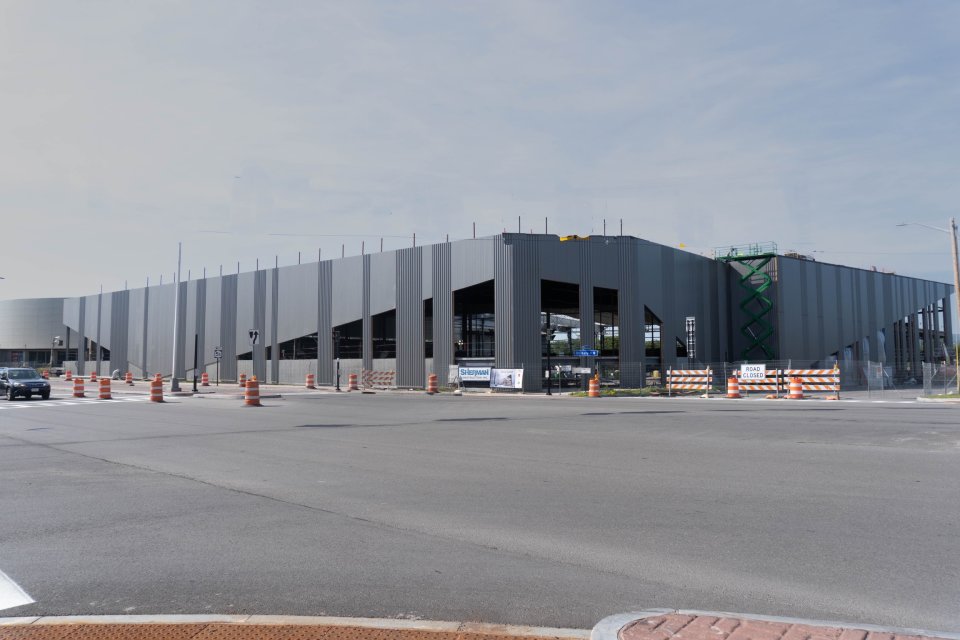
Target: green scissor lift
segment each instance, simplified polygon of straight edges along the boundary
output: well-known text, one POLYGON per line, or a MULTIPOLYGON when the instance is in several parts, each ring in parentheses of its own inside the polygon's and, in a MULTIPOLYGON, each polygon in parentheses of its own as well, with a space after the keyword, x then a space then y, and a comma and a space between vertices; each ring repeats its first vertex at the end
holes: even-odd
POLYGON ((740 333, 747 339, 748 344, 741 352, 740 356, 742 360, 758 359, 775 360, 774 346, 768 341, 774 336, 774 328, 772 322, 767 317, 774 308, 773 302, 766 294, 774 282, 765 268, 777 255, 777 247, 774 242, 747 245, 716 248, 714 254, 716 259, 725 262, 734 262, 741 265, 739 284, 745 293, 739 306, 748 319, 740 328, 740 333), (756 356, 754 352, 759 352, 763 356, 756 356))

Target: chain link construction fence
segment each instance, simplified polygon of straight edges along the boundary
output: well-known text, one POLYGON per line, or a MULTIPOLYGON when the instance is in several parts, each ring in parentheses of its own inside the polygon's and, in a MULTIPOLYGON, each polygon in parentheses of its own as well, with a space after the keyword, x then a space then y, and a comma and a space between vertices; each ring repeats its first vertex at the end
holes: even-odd
POLYGON ((892 366, 883 362, 852 360, 818 363, 814 366, 808 366, 810 362, 797 362, 790 360, 707 362, 680 359, 666 366, 656 363, 618 363, 612 362, 598 363, 602 384, 608 386, 618 386, 622 388, 661 387, 665 393, 667 372, 670 368, 685 370, 710 368, 713 372, 713 393, 724 393, 728 379, 741 369, 742 364, 764 364, 769 375, 777 370, 811 369, 832 370, 836 365, 840 375, 841 394, 848 393, 855 397, 875 399, 912 399, 923 396, 958 393, 957 380, 957 368, 954 364, 936 363, 923 363, 914 376, 910 371, 896 372, 892 366))

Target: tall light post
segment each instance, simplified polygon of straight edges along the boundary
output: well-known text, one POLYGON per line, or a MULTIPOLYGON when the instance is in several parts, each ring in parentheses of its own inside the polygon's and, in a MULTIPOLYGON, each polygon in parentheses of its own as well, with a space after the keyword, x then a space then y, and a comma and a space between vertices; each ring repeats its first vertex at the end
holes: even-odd
MULTIPOLYGON (((951 239, 951 247, 953 267, 954 283, 954 297, 956 312, 953 322, 960 323, 960 259, 958 255, 957 225, 954 216, 949 219, 949 228, 946 229, 925 224, 913 222, 907 223, 901 223, 897 225, 901 227, 910 225, 922 227, 949 234, 951 239)), ((955 352, 954 365, 957 372, 956 378, 957 386, 957 392, 960 393, 960 363, 957 362, 960 357, 960 345, 955 343, 955 352)), ((951 333, 955 332, 954 326, 951 326, 951 333)), ((954 341, 954 335, 950 335, 951 341, 954 341)))

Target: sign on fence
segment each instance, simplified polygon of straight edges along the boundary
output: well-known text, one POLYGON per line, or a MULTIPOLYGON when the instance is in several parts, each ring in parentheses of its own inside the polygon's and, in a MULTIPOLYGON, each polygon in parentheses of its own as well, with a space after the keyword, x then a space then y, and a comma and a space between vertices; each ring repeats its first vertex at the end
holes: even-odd
POLYGON ((742 364, 739 377, 741 381, 757 380, 762 381, 766 379, 766 364, 742 364))
POLYGON ((487 381, 491 379, 491 367, 469 367, 461 366, 458 370, 458 375, 461 381, 487 381))
POLYGON ((523 369, 490 369, 490 384, 491 388, 513 389, 522 389, 523 375, 523 369))

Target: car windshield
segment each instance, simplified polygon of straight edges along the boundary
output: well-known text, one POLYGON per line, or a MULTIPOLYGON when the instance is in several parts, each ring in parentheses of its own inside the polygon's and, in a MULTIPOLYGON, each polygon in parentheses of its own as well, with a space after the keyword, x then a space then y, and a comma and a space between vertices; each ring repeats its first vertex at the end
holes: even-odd
POLYGON ((9 379, 17 380, 36 379, 41 377, 34 369, 11 369, 7 371, 9 379))

